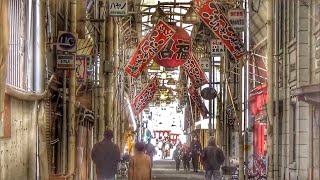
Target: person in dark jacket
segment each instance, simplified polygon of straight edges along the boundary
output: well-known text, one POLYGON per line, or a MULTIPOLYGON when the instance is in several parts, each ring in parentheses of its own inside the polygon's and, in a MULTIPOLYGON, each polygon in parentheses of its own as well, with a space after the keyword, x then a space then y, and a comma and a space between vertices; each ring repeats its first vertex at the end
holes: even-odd
POLYGON ((201 161, 206 173, 205 172, 205 176, 206 180, 211 180, 213 176, 213 179, 216 180, 221 180, 220 166, 222 165, 225 159, 223 152, 220 148, 216 145, 214 137, 211 136, 208 141, 208 145, 207 147, 203 149, 203 151, 201 155, 201 161))
POLYGON ((190 171, 190 162, 191 158, 189 146, 186 143, 184 146, 183 144, 182 151, 182 156, 183 166, 185 171, 190 171))
POLYGON ((91 153, 92 159, 96 166, 97 179, 100 180, 113 180, 115 179, 115 175, 117 172, 118 163, 120 162, 120 151, 118 146, 112 142, 113 135, 113 131, 109 130, 106 130, 104 134, 104 139, 94 145, 91 153))
POLYGON ((180 167, 181 159, 181 153, 180 149, 176 148, 173 153, 173 159, 175 160, 176 164, 176 171, 179 171, 180 167))
POLYGON ((199 141, 197 136, 194 136, 194 138, 192 142, 190 143, 190 147, 192 162, 193 167, 194 171, 194 172, 198 172, 199 166, 199 157, 201 153, 202 149, 200 141, 199 141))
POLYGON ((148 143, 146 144, 145 153, 150 157, 151 161, 151 165, 153 168, 153 157, 156 153, 156 151, 155 146, 151 143, 151 139, 148 139, 148 143))

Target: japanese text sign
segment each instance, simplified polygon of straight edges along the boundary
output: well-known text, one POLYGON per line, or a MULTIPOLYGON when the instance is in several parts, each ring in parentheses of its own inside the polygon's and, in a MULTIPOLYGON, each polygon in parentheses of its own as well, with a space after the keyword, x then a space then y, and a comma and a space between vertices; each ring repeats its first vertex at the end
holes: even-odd
POLYGON ((243 44, 240 38, 239 37, 235 32, 227 18, 224 15, 219 6, 215 1, 216 0, 193 0, 192 3, 193 3, 193 7, 195 11, 200 17, 202 20, 217 37, 223 42, 235 59, 238 59, 242 57, 245 53, 245 49, 243 44))
POLYGON ((155 75, 155 77, 151 79, 150 83, 136 96, 131 104, 132 109, 135 116, 139 114, 149 103, 153 98, 155 92, 158 90, 159 86, 159 81, 157 77, 155 75))
POLYGON ((201 115, 205 118, 208 116, 206 116, 209 112, 204 103, 203 102, 203 101, 200 95, 196 89, 195 87, 191 86, 190 86, 188 90, 191 98, 195 103, 200 110, 201 115))
POLYGON ((123 16, 127 15, 127 13, 128 5, 127 0, 109 0, 109 15, 112 16, 123 16))
POLYGON ((169 25, 164 22, 165 21, 160 20, 151 32, 149 32, 145 38, 140 42, 138 48, 135 52, 133 56, 129 61, 125 68, 125 71, 131 75, 131 76, 136 78, 140 76, 140 74, 142 71, 152 59, 153 58, 163 49, 175 32, 169 25))
POLYGON ((228 18, 230 22, 230 23, 235 31, 240 32, 244 31, 245 25, 245 14, 244 9, 230 9, 228 12, 228 18))
POLYGON ((196 59, 194 57, 192 53, 187 60, 188 61, 184 64, 182 66, 185 71, 188 75, 191 81, 193 86, 196 88, 198 88, 202 86, 203 85, 208 83, 208 81, 205 75, 196 59))
POLYGON ((215 39, 211 40, 211 54, 214 58, 215 57, 223 55, 225 50, 224 49, 224 43, 219 39, 215 39))

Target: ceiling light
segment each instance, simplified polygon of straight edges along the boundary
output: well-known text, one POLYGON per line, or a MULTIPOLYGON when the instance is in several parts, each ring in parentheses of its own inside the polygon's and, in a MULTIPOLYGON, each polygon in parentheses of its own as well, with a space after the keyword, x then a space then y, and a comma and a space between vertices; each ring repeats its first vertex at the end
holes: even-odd
POLYGON ((182 17, 182 21, 187 24, 196 24, 200 22, 200 19, 196 12, 194 10, 192 6, 190 6, 190 7, 187 11, 185 15, 182 17))
POLYGON ((158 6, 155 12, 152 14, 151 19, 151 23, 154 24, 155 24, 161 19, 166 22, 168 21, 168 17, 167 19, 165 12, 160 8, 160 1, 158 1, 158 6))

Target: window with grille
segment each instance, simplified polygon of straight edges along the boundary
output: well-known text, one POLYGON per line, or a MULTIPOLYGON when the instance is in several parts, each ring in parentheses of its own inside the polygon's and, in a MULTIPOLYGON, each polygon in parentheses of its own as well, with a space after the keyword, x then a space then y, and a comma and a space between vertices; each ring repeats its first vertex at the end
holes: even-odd
POLYGON ((25 59, 25 22, 25 0, 9 0, 9 33, 10 31, 9 44, 8 61, 7 70, 7 83, 17 88, 22 89, 26 89, 25 78, 25 72, 26 68, 25 59))

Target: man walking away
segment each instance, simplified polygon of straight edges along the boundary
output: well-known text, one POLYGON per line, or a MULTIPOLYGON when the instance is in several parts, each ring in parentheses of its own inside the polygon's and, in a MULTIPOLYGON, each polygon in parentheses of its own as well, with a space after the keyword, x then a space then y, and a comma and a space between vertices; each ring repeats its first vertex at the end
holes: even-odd
POLYGON ((176 148, 173 153, 173 159, 175 160, 176 164, 176 171, 179 171, 180 167, 181 157, 181 153, 180 149, 176 148))
POLYGON ((145 153, 150 157, 151 161, 151 166, 153 166, 153 157, 156 153, 156 151, 155 146, 151 143, 151 139, 148 139, 148 142, 146 146, 145 153))
POLYGON ((140 142, 137 142, 135 145, 135 151, 133 157, 132 155, 129 161, 129 169, 128 180, 150 180, 151 178, 151 161, 149 156, 144 153, 144 147, 145 147, 144 143, 140 142))
POLYGON ((220 171, 220 167, 223 163, 225 158, 222 150, 216 145, 214 137, 211 136, 209 139, 208 144, 209 145, 205 148, 204 149, 201 156, 201 161, 206 172, 205 171, 205 176, 206 180, 211 180, 212 178, 212 176, 214 180, 221 180, 222 178, 220 171))
POLYGON ((191 155, 189 148, 190 147, 186 144, 185 144, 182 149, 182 156, 183 166, 185 171, 190 171, 190 162, 191 158, 190 153, 191 155))
POLYGON ((202 149, 200 141, 199 142, 197 135, 196 137, 195 135, 193 140, 190 144, 191 155, 192 159, 192 163, 194 170, 194 172, 198 172, 199 166, 199 157, 201 153, 202 149))
POLYGON ((104 139, 94 145, 91 153, 92 159, 96 166, 97 179, 100 180, 113 180, 115 179, 115 175, 117 172, 118 163, 120 162, 120 151, 118 146, 112 142, 113 135, 113 131, 109 130, 106 130, 104 134, 104 139))

